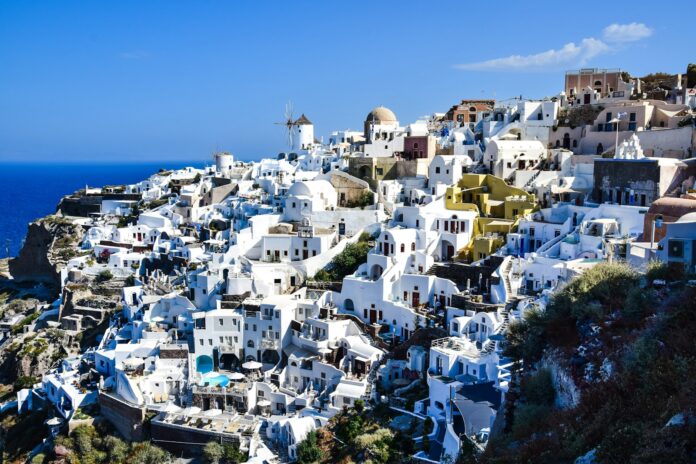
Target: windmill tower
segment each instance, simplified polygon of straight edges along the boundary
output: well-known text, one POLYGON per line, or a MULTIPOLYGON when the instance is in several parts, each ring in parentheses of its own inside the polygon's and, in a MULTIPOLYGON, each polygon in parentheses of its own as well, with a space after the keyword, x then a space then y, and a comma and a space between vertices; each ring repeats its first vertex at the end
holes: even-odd
POLYGON ((290 150, 294 150, 294 135, 295 121, 293 117, 293 106, 290 100, 286 105, 285 109, 284 120, 283 122, 277 122, 274 124, 285 126, 286 131, 287 143, 290 150))
POLYGON ((292 102, 286 103, 285 120, 274 124, 285 126, 287 134, 287 143, 290 150, 296 152, 301 150, 310 148, 314 141, 314 130, 312 122, 303 114, 297 119, 294 119, 292 102))

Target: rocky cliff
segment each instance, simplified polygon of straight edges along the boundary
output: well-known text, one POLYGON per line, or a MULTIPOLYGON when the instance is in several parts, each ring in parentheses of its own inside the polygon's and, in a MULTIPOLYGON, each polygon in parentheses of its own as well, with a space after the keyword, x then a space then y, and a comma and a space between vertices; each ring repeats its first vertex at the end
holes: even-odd
POLYGON ((60 270, 67 261, 76 255, 75 247, 81 239, 82 232, 81 227, 62 217, 51 215, 36 221, 29 225, 24 245, 17 257, 10 260, 9 265, 9 270, 16 282, 42 282, 56 289, 60 288, 60 270))

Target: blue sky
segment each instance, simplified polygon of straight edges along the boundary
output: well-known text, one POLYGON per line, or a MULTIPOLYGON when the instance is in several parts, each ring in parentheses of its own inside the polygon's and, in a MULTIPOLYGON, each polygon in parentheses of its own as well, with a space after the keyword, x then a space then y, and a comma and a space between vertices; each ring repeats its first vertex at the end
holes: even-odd
POLYGON ((291 100, 298 116, 303 111, 315 124, 315 134, 327 136, 334 129, 359 129, 369 109, 380 104, 392 108, 403 124, 434 111, 445 111, 461 98, 493 97, 503 99, 518 95, 540 97, 561 91, 564 70, 585 67, 619 67, 636 75, 657 71, 684 72, 691 54, 681 28, 674 27, 674 15, 654 13, 653 3, 615 2, 610 9, 583 8, 558 2, 424 2, 395 1, 311 2, 299 0, 276 2, 146 1, 91 2, 2 0, 0 10, 0 160, 110 161, 115 160, 203 160, 215 149, 230 150, 243 160, 271 156, 286 148, 282 129, 272 123, 282 120, 286 101, 291 100))

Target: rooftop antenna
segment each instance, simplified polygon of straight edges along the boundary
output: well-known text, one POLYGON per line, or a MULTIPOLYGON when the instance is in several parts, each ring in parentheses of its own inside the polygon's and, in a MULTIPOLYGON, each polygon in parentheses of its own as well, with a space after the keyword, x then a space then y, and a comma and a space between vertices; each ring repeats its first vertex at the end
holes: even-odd
POLYGON ((276 122, 275 125, 282 125, 286 127, 287 133, 287 142, 289 147, 292 148, 293 144, 293 129, 296 124, 295 120, 293 117, 293 105, 291 101, 289 101, 286 104, 284 117, 286 121, 280 122, 276 122))

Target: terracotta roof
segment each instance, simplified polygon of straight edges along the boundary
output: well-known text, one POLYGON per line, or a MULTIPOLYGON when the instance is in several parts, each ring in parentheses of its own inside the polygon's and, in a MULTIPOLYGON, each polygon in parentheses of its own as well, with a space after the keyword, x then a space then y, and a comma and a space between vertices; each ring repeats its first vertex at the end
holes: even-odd
POLYGON ((304 115, 306 114, 302 114, 294 123, 296 125, 312 125, 312 122, 304 115))
POLYGON ((666 216, 677 218, 692 212, 696 212, 696 200, 670 197, 664 197, 654 201, 651 205, 647 213, 656 215, 659 214, 666 216))

